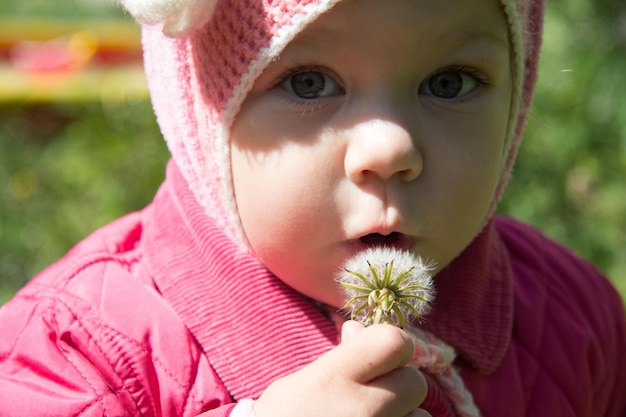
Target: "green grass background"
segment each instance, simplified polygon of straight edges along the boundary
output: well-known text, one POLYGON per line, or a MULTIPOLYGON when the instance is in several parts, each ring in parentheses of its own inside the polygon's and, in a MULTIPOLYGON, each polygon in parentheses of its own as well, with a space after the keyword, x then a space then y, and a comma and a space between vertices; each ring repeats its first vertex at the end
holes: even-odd
MULTIPOLYGON (((551 0, 548 5, 543 58, 537 95, 513 177, 499 211, 525 220, 592 261, 611 278, 622 294, 626 297, 626 76, 626 2, 607 0, 551 0)), ((0 104, 0 305, 33 275, 61 256, 74 244, 98 227, 149 202, 163 177, 163 168, 168 157, 148 101, 125 102, 32 103, 16 102, 0 104)), ((81 19, 87 17, 128 18, 107 0, 95 0, 52 2, 48 0, 4 0, 0 5, 0 17, 48 15, 81 19)))

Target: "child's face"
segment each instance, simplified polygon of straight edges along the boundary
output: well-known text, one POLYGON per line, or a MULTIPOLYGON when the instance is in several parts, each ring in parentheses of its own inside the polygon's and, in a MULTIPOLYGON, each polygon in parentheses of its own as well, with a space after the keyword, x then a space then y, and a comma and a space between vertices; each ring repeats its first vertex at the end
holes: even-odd
POLYGON ((389 245, 407 249, 436 264, 435 273, 444 268, 471 242, 483 224, 499 178, 510 107, 512 83, 507 26, 497 0, 399 0, 392 2, 376 0, 345 0, 307 27, 261 75, 246 99, 234 125, 232 135, 232 165, 237 206, 246 236, 259 259, 286 284, 317 300, 339 307, 345 302, 334 276, 347 258, 371 245, 389 245))

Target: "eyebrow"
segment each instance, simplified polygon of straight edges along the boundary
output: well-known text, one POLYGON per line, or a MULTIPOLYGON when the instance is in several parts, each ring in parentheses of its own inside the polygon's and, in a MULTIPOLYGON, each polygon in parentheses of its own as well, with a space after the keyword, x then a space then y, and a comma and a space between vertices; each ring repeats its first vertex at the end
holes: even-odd
MULTIPOLYGON (((422 39, 418 43, 428 39, 430 45, 422 52, 426 54, 433 50, 444 49, 453 54, 461 54, 471 50, 474 55, 478 49, 482 55, 497 57, 510 56, 510 46, 508 30, 502 35, 492 32, 473 28, 465 31, 454 31, 435 35, 431 34, 425 34, 418 36, 422 39)), ((353 43, 350 38, 345 38, 346 34, 358 40, 359 34, 343 32, 334 28, 321 28, 302 36, 298 36, 291 42, 312 51, 329 50, 347 50, 346 45, 353 43)), ((397 33, 396 36, 403 37, 404 33, 397 33)))
POLYGON ((484 57, 480 59, 489 59, 490 62, 498 62, 511 58, 511 49, 508 31, 504 37, 489 31, 470 31, 463 33, 452 33, 445 36, 439 41, 452 55, 462 58, 467 55, 469 57, 484 57))

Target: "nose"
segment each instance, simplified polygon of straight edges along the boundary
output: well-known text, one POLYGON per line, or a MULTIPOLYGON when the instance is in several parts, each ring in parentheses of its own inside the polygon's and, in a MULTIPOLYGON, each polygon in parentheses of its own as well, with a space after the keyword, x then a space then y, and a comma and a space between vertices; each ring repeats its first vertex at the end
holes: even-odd
POLYGON ((397 178, 402 182, 411 182, 418 178, 422 171, 423 165, 422 156, 409 130, 399 123, 390 120, 377 119, 359 123, 346 132, 349 137, 344 163, 346 174, 353 183, 361 184, 373 176, 386 181, 397 178))

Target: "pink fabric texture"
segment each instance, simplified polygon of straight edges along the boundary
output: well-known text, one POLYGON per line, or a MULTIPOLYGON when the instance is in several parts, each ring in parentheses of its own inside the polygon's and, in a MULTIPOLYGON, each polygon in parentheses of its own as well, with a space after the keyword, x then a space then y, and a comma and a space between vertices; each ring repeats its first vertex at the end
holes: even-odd
MULTIPOLYGON (((151 205, 96 232, 35 279, 0 311, 0 416, 228 416, 238 400, 256 398, 272 380, 305 366, 337 343, 337 328, 329 313, 282 283, 249 255, 242 254, 199 205, 175 165, 170 165, 166 182, 151 205)), ((626 417, 626 325, 622 304, 616 292, 594 268, 530 228, 512 220, 496 217, 458 259, 438 276, 438 299, 423 329, 446 341, 459 353, 454 363, 484 417, 598 417, 626 417)), ((428 372, 429 394, 423 406, 435 417, 457 415, 443 386, 428 372)))
MULTIPOLYGON (((321 14, 332 8, 340 0, 284 0, 276 1, 239 0, 219 2, 208 22, 199 29, 174 38, 163 34, 159 25, 143 26, 144 57, 150 93, 159 124, 173 156, 196 197, 209 215, 237 242, 245 246, 245 237, 242 231, 234 199, 230 167, 229 135, 231 126, 243 100, 256 79, 271 60, 277 56, 291 39, 321 14)), ((510 175, 532 99, 537 76, 538 58, 541 41, 544 0, 500 0, 511 30, 515 84, 506 153, 503 157, 502 175, 488 218, 493 213, 510 175)))

